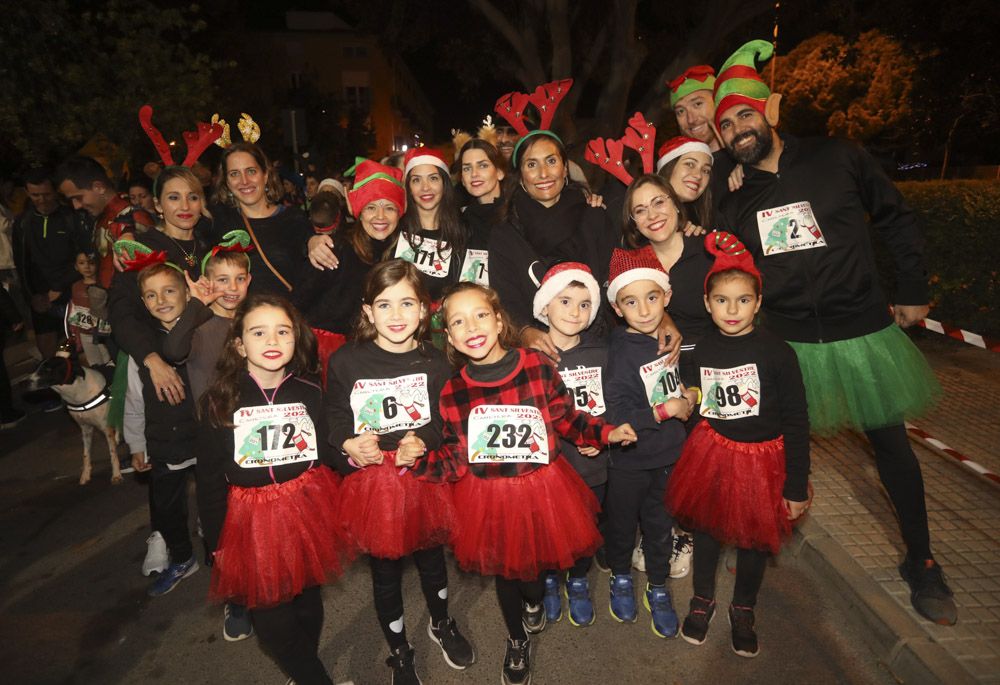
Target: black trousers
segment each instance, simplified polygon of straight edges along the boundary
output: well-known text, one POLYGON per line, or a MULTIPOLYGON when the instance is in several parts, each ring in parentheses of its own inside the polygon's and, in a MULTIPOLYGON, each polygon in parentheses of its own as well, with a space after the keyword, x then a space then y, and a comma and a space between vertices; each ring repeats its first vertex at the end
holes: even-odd
MULTIPOLYGON (((737 606, 753 608, 756 604, 757 596, 763 580, 769 553, 761 550, 737 548, 737 557, 736 581, 733 594, 732 603, 737 606)), ((715 599, 716 573, 722 545, 711 536, 696 530, 693 534, 694 542, 693 565, 693 586, 694 594, 709 599, 715 599)))
POLYGON ((193 551, 189 528, 187 482, 189 475, 194 477, 194 465, 178 470, 170 470, 164 462, 154 461, 150 473, 150 499, 152 527, 163 535, 170 554, 172 563, 183 563, 192 557, 193 551))
MULTIPOLYGON (((598 517, 597 526, 602 535, 606 537, 606 521, 607 517, 605 509, 605 498, 607 487, 607 482, 602 484, 589 486, 597 499, 601 507, 598 517)), ((593 560, 593 556, 588 556, 577 560, 573 567, 569 571, 569 577, 576 578, 585 578, 592 566, 593 560)))
POLYGON ((903 539, 910 557, 919 560, 932 558, 923 480, 920 465, 913 451, 904 425, 899 424, 865 432, 874 450, 877 469, 881 480, 897 513, 903 539))
POLYGON ((299 685, 332 685, 332 681, 318 656, 319 639, 322 628, 324 612, 320 588, 316 586, 305 589, 291 601, 271 608, 251 609, 251 617, 261 645, 275 660, 284 672, 299 685))
POLYGON ((546 574, 544 572, 539 578, 531 581, 524 581, 496 576, 495 581, 496 591, 501 612, 510 637, 516 640, 524 640, 528 638, 522 622, 522 604, 538 605, 542 602, 544 591, 544 579, 546 574))
MULTIPOLYGON (((376 615, 391 650, 404 646, 408 643, 403 619, 404 609, 402 593, 402 576, 405 559, 384 559, 370 556, 370 564, 376 615)), ((432 548, 415 551, 412 555, 420 577, 421 587, 433 622, 438 623, 448 617, 447 586, 447 571, 442 545, 432 548)))
POLYGON ((659 467, 653 469, 639 470, 609 469, 606 499, 607 518, 606 557, 613 574, 618 575, 631 573, 631 557, 635 542, 636 526, 640 527, 643 538, 642 546, 644 552, 649 583, 653 585, 664 585, 668 574, 672 540, 672 517, 664 504, 664 492, 672 467, 659 467))

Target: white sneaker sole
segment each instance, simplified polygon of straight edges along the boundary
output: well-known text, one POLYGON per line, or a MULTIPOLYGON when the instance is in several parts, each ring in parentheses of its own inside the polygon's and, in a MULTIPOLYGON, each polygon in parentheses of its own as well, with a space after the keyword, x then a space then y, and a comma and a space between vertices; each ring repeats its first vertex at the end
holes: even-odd
MULTIPOLYGON (((433 632, 430 619, 427 626, 427 632, 429 636, 439 647, 441 649, 442 655, 446 663, 452 668, 456 670, 466 670, 467 666, 456 665, 450 658, 442 643, 433 632)), ((473 649, 473 657, 470 665, 475 664, 475 653, 473 649)))

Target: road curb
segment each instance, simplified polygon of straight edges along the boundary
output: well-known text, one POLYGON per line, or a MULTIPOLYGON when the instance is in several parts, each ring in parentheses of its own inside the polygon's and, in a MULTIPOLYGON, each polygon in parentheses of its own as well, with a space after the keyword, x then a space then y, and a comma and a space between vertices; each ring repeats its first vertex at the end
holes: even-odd
POLYGON ((796 527, 793 539, 788 551, 795 557, 805 563, 824 580, 830 583, 846 601, 846 609, 855 611, 865 626, 871 630, 871 649, 900 682, 934 685, 976 685, 977 681, 961 662, 939 644, 933 641, 910 613, 898 604, 824 528, 813 516, 796 527))

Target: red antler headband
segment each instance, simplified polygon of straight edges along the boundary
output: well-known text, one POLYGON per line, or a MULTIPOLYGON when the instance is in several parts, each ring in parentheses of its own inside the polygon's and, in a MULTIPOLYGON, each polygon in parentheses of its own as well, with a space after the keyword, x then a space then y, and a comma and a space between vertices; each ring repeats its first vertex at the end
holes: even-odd
POLYGON ((634 178, 623 166, 623 155, 624 147, 631 148, 640 154, 644 174, 653 173, 654 163, 654 151, 656 128, 645 120, 641 112, 636 112, 628 121, 628 125, 623 136, 618 139, 597 138, 590 141, 585 151, 585 159, 610 173, 627 185, 631 184, 634 178))
POLYGON ((564 79, 537 86, 532 94, 513 92, 503 95, 497 100, 494 110, 515 129, 522 138, 515 147, 512 156, 515 166, 520 146, 525 138, 540 133, 549 135, 559 140, 557 136, 549 130, 560 102, 568 93, 573 84, 573 79, 564 79), (534 131, 529 131, 525 122, 525 110, 528 104, 533 105, 540 115, 539 128, 534 131))
MULTIPOLYGON (((181 166, 191 167, 206 149, 223 134, 223 126, 217 123, 210 124, 202 122, 197 122, 197 130, 193 132, 182 132, 187 148, 187 153, 181 166)), ((139 111, 139 120, 143 129, 154 145, 162 161, 168 166, 176 166, 169 146, 160 132, 152 123, 153 108, 147 104, 141 107, 139 111)))

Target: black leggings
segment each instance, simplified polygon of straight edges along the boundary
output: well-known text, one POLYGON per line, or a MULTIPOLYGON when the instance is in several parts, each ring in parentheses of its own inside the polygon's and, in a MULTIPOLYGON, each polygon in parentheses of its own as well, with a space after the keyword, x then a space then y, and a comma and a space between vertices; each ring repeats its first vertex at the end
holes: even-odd
POLYGON ((300 685, 332 685, 332 681, 318 656, 318 648, 324 612, 320 588, 316 586, 305 589, 291 601, 271 608, 251 609, 251 617, 261 645, 269 652, 284 672, 300 685))
POLYGON ((538 579, 531 581, 524 581, 495 576, 496 591, 502 615, 510 637, 516 640, 526 640, 527 636, 522 623, 522 603, 537 605, 541 603, 544 595, 544 581, 544 572, 538 579))
MULTIPOLYGON (((756 604, 757 596, 763 580, 769 553, 761 550, 737 548, 737 557, 736 581, 732 601, 734 605, 753 608, 756 604)), ((716 573, 722 545, 708 534, 696 531, 693 534, 694 542, 693 565, 693 586, 694 594, 708 599, 715 599, 716 573)))
POLYGON ((865 433, 873 447, 879 475, 899 518, 901 533, 910 558, 918 560, 932 558, 930 544, 924 486, 920 465, 911 447, 904 425, 898 424, 893 426, 867 431, 865 433))
MULTIPOLYGON (((378 620, 391 650, 408 645, 403 618, 402 576, 405 557, 400 559, 387 559, 370 557, 370 563, 375 607, 378 620), (399 626, 397 631, 393 625, 399 626)), ((412 555, 420 576, 421 585, 432 621, 436 624, 448 617, 447 586, 447 572, 442 545, 432 548, 415 551, 412 555)))
MULTIPOLYGON (((604 510, 604 503, 606 491, 606 483, 590 486, 601 507, 600 511, 597 518, 597 526, 603 537, 605 536, 605 524, 607 517, 604 510)), ((589 571, 592 566, 593 556, 588 556, 577 560, 573 566, 569 570, 568 576, 572 578, 586 578, 589 571)))

